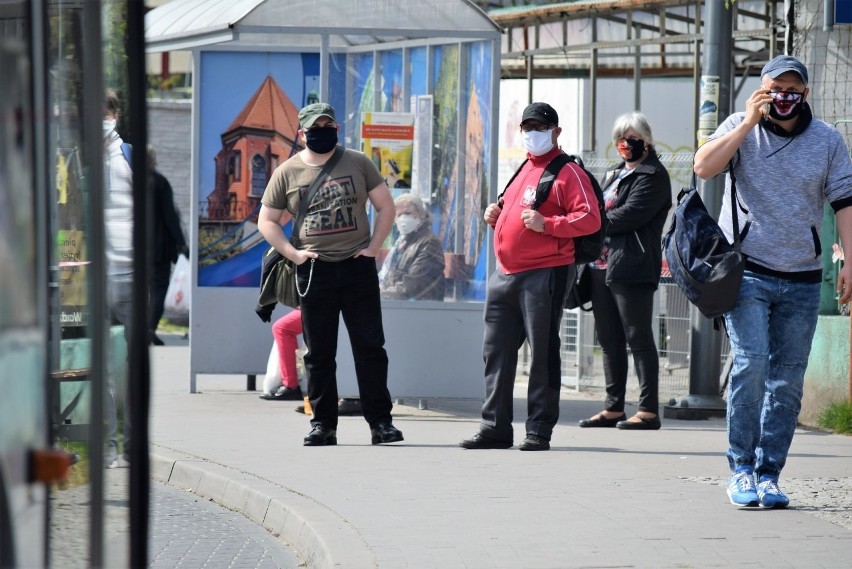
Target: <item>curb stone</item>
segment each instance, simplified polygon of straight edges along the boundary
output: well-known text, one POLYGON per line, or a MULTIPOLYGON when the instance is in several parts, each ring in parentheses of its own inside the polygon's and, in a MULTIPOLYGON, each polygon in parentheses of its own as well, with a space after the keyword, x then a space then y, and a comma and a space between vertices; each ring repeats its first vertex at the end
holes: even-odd
POLYGON ((311 498, 242 471, 185 454, 153 443, 150 458, 151 478, 194 493, 227 508, 242 514, 294 548, 311 569, 361 569, 378 568, 378 560, 356 529, 339 515, 311 498), (345 560, 334 553, 346 551, 345 560))

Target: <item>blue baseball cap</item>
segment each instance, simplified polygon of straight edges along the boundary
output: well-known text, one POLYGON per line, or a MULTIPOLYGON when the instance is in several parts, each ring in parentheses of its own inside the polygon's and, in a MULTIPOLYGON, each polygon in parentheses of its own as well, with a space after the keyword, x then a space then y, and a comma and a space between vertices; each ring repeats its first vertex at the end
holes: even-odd
POLYGON ((774 79, 786 72, 795 72, 800 76, 804 84, 808 85, 808 72, 806 66, 795 57, 787 55, 779 55, 768 62, 763 68, 761 73, 761 77, 768 75, 770 78, 774 79))

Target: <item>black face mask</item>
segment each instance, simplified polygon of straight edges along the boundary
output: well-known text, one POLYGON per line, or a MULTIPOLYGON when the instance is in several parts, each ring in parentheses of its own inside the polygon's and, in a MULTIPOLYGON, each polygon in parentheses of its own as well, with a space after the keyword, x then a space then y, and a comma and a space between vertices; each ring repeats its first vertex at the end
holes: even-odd
POLYGON ((625 161, 630 163, 638 161, 644 153, 645 149, 645 141, 641 139, 625 139, 624 143, 625 142, 630 150, 629 156, 625 158, 625 161))
POLYGON ((325 127, 312 128, 305 131, 306 141, 307 147, 312 151, 319 154, 325 154, 332 151, 338 143, 338 134, 336 126, 325 127))

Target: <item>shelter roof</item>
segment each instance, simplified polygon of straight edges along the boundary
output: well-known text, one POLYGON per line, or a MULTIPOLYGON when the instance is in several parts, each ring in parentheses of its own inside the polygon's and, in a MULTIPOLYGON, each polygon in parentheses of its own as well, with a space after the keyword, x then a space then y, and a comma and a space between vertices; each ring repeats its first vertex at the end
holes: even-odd
POLYGON ((146 14, 147 49, 152 52, 191 49, 222 44, 222 48, 231 50, 246 49, 320 49, 323 34, 328 34, 329 49, 345 50, 361 46, 435 38, 482 39, 499 37, 500 29, 481 9, 468 0, 419 0, 402 5, 386 0, 251 0, 171 0, 146 14))

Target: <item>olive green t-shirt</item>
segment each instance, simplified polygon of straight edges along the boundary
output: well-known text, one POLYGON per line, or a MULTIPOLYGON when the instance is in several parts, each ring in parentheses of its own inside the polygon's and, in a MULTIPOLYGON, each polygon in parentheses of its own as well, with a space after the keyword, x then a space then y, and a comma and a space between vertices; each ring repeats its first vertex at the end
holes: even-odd
MULTIPOLYGON (((318 253, 320 260, 335 262, 347 259, 368 246, 371 236, 369 220, 367 214, 368 192, 384 182, 383 177, 373 162, 362 153, 346 149, 331 173, 321 185, 308 209, 300 230, 300 249, 318 253)), ((263 195, 262 204, 270 208, 289 211, 295 219, 298 213, 301 199, 321 170, 322 166, 309 166, 302 159, 300 154, 296 154, 275 169, 263 195)))

